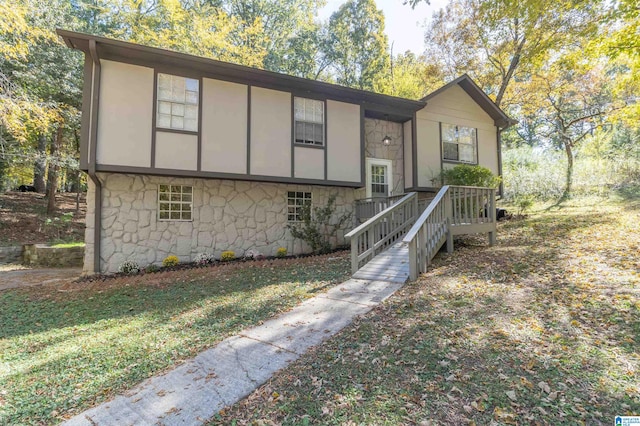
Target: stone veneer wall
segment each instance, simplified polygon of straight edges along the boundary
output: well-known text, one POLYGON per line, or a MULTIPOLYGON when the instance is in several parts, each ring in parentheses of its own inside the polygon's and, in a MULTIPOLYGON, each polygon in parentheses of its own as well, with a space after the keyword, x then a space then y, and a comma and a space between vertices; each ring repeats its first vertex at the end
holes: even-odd
POLYGON ((403 139, 403 125, 399 123, 382 120, 365 118, 365 157, 372 158, 392 160, 393 189, 391 195, 399 195, 405 192, 404 180, 403 139), (383 146, 382 139, 387 135, 391 137, 391 144, 388 146, 383 146))
MULTIPOLYGON (((324 205, 331 194, 337 194, 336 207, 337 214, 353 212, 354 200, 363 196, 363 189, 268 183, 212 179, 180 178, 104 173, 99 173, 98 177, 102 183, 101 272, 115 272, 124 260, 133 260, 142 266, 161 263, 168 255, 176 255, 184 262, 191 261, 199 253, 208 252, 219 258, 222 251, 232 250, 240 257, 249 249, 255 249, 268 256, 274 255, 279 247, 286 247, 290 254, 297 254, 309 251, 305 244, 292 238, 287 228, 287 191, 312 191, 313 205, 324 205), (159 184, 193 185, 193 221, 161 221, 157 220, 158 196, 159 184)), ((95 186, 89 181, 87 204, 86 244, 84 265, 85 273, 93 273, 95 186)), ((352 228, 353 219, 340 231, 334 245, 345 243, 343 235, 352 228)))

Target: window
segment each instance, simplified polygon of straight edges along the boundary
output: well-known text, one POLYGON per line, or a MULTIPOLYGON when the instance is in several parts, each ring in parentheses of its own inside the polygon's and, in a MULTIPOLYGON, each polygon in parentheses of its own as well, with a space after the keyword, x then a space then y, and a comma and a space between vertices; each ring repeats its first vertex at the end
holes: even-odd
POLYGON ((169 129, 190 131, 197 132, 198 126, 199 80, 159 73, 158 75, 156 127, 169 129))
POLYGON ((159 203, 158 216, 159 220, 167 220, 188 221, 192 220, 192 200, 193 190, 191 186, 179 185, 159 185, 158 197, 159 203))
POLYGON ((477 130, 473 128, 442 123, 441 126, 442 137, 443 155, 444 160, 454 161, 473 164, 477 163, 477 130))
POLYGON ((297 143, 316 146, 324 146, 324 102, 310 99, 294 97, 295 141, 297 143))
POLYGON ((312 199, 312 192, 301 192, 289 191, 287 194, 287 218, 289 222, 299 222, 303 220, 303 205, 311 205, 312 199))

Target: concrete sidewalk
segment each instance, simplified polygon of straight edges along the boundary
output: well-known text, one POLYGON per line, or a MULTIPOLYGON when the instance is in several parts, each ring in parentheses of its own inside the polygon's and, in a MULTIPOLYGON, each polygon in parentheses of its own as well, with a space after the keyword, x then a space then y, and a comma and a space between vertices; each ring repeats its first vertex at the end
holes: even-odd
POLYGON ((166 374, 150 378, 123 395, 68 420, 64 425, 102 426, 107 425, 201 425, 222 409, 239 401, 269 379, 273 374, 301 356, 311 347, 319 344, 351 323, 354 317, 366 313, 401 287, 400 283, 351 279, 320 295, 306 301, 292 310, 264 323, 260 326, 243 331, 240 335, 229 338, 166 374))

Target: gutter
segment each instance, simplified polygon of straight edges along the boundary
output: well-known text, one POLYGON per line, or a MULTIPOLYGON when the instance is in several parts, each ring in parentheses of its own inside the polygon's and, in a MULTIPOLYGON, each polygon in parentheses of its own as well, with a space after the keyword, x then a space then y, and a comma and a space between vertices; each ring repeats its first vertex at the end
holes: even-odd
MULTIPOLYGON (((90 102, 88 108, 83 104, 83 114, 89 112, 88 153, 88 174, 95 186, 94 207, 94 250, 93 269, 94 273, 100 273, 101 225, 102 195, 102 185, 96 173, 97 126, 98 120, 98 107, 101 69, 100 60, 97 51, 95 40, 89 40, 89 55, 92 61, 92 73, 90 102)), ((84 85, 89 84, 85 80, 84 85)))

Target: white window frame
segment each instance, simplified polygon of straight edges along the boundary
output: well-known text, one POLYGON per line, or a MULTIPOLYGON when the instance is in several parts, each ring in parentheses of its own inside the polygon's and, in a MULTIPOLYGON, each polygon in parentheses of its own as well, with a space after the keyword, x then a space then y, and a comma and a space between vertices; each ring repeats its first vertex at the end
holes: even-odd
POLYGON ((312 205, 313 195, 311 191, 287 191, 287 223, 298 223, 302 221, 299 210, 305 203, 312 205))
POLYGON ((388 192, 387 196, 391 196, 393 189, 393 164, 392 160, 385 159, 371 158, 366 158, 366 183, 366 197, 368 198, 372 197, 372 193, 371 188, 372 180, 371 167, 372 165, 383 166, 387 166, 388 176, 388 192))
POLYGON ((156 114, 156 128, 182 131, 195 133, 198 131, 199 119, 199 101, 200 87, 199 80, 191 78, 162 73, 158 73, 156 91, 157 95, 156 114))
POLYGON ((447 123, 441 122, 440 126, 442 154, 442 160, 446 162, 469 164, 478 164, 478 129, 473 127, 456 125, 456 124, 447 123), (471 147, 473 151, 473 158, 471 161, 461 160, 460 154, 462 146, 467 147, 471 147), (472 131, 473 135, 471 143, 460 142, 460 135, 461 129, 464 129, 472 131), (454 145, 457 147, 457 159, 447 158, 445 144, 454 145), (449 126, 454 127, 455 141, 445 141, 445 126, 449 126))
POLYGON ((295 144, 303 146, 325 147, 325 101, 321 100, 299 97, 294 97, 294 140, 295 144), (309 140, 305 139, 304 129, 299 139, 298 134, 299 123, 304 128, 307 126, 313 126, 314 130, 314 138, 309 140), (318 124, 321 129, 319 141, 315 136, 318 124))
POLYGON ((158 221, 179 221, 186 222, 193 221, 193 186, 189 185, 159 184, 158 187, 158 221), (185 188, 190 188, 186 192, 185 188), (184 209, 186 205, 189 209, 184 209), (164 214, 167 213, 168 217, 164 214))

